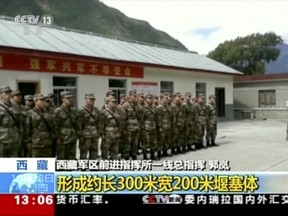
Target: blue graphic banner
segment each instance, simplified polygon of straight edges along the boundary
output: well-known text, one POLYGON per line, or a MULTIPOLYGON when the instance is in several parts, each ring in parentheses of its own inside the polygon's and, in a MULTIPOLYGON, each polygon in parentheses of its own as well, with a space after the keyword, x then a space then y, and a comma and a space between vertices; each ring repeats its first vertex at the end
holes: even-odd
POLYGON ((17 172, 13 173, 0 173, 0 193, 3 194, 28 194, 32 193, 35 194, 39 194, 43 193, 46 194, 50 193, 54 193, 54 173, 22 173, 17 172))

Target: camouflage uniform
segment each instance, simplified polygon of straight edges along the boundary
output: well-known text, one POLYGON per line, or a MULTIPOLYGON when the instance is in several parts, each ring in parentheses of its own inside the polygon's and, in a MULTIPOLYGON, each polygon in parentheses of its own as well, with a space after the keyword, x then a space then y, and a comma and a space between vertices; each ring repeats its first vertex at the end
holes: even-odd
MULTIPOLYGON (((117 105, 117 111, 119 112, 120 116, 120 121, 122 122, 124 121, 123 116, 124 116, 123 111, 123 105, 126 101, 126 95, 122 94, 120 94, 120 104, 117 105)), ((121 133, 119 145, 119 149, 118 149, 120 154, 123 154, 123 150, 126 142, 127 142, 127 139, 123 130, 123 128, 121 128, 120 135, 121 133)))
POLYGON ((213 97, 215 100, 215 96, 214 95, 210 95, 212 96, 209 96, 209 102, 207 106, 206 107, 206 113, 207 117, 206 124, 206 145, 209 146, 219 146, 215 143, 215 139, 217 134, 217 115, 215 103, 211 101, 213 97))
POLYGON ((107 100, 108 104, 106 108, 103 112, 103 132, 104 130, 103 137, 104 141, 101 146, 102 155, 102 159, 108 159, 108 155, 110 155, 110 159, 117 159, 118 157, 118 150, 120 138, 121 125, 120 120, 120 116, 117 110, 116 110, 116 99, 113 97, 109 97, 107 100), (115 103, 115 105, 109 105, 109 103, 115 103), (114 109, 110 106, 115 106, 114 109))
MULTIPOLYGON (((184 123, 185 117, 185 110, 184 110, 182 105, 180 101, 178 104, 174 103, 171 106, 173 118, 173 123, 172 127, 174 130, 174 137, 173 144, 176 146, 171 146, 171 148, 176 147, 178 153, 181 153, 186 151, 185 138, 185 121, 184 123), (181 148, 182 146, 182 150, 181 148)), ((180 93, 176 93, 174 97, 180 97, 180 93)))
POLYGON ((185 107, 186 114, 185 129, 186 136, 185 134, 186 140, 185 140, 187 147, 188 145, 188 150, 193 150, 192 148, 193 142, 195 135, 195 111, 193 105, 191 101, 191 93, 186 93, 186 95, 185 95, 187 98, 186 103, 182 105, 185 107))
POLYGON ((25 106, 27 110, 27 111, 33 108, 34 106, 34 96, 32 95, 26 95, 24 96, 25 102, 25 106))
MULTIPOLYGON (((19 121, 13 112, 11 108, 11 104, 9 102, 5 102, 1 99, 0 102, 0 157, 18 157, 18 151, 20 147, 20 143, 19 140, 20 138, 19 121)), ((0 92, 1 98, 5 96, 10 95, 12 91, 9 86, 5 86, 0 88, 0 92), (2 95, 5 94, 4 96, 2 95)))
MULTIPOLYGON (((53 120, 54 122, 57 139, 57 159, 75 159, 76 157, 76 145, 79 134, 78 114, 76 108, 72 107, 72 105, 66 107, 63 103, 60 107, 56 108, 53 114, 53 120)), ((73 96, 71 92, 67 91, 68 92, 62 92, 60 97, 64 100, 65 99, 73 99, 73 96)))
MULTIPOLYGON (((156 131, 160 136, 161 138, 158 143, 157 141, 158 157, 161 157, 161 151, 163 151, 163 156, 168 156, 168 150, 172 144, 171 138, 172 124, 172 118, 171 109, 169 105, 168 106, 168 101, 164 102, 166 103, 163 102, 157 107, 156 112, 156 123, 157 131, 156 131)), ((169 100, 167 94, 163 100, 168 100, 169 100)))
MULTIPOLYGON (((149 147, 150 148, 151 158, 153 161, 155 158, 155 151, 157 146, 156 139, 156 108, 151 104, 152 105, 145 104, 143 108, 143 141, 142 145, 143 157, 145 160, 148 159, 146 153, 147 155, 147 147, 149 147)), ((149 94, 144 97, 152 100, 153 100, 153 96, 150 94, 149 94)))
POLYGON ((15 91, 13 91, 11 97, 12 95, 12 104, 13 110, 15 114, 19 120, 20 138, 20 146, 18 154, 19 157, 25 157, 32 156, 28 154, 27 144, 25 140, 27 136, 27 133, 25 125, 26 120, 27 116, 27 108, 23 105, 22 105, 20 100, 20 105, 18 102, 14 101, 14 97, 21 97, 21 92, 17 90, 15 91))
MULTIPOLYGON (((80 159, 87 159, 87 154, 89 151, 89 159, 95 159, 99 158, 98 154, 98 143, 99 139, 102 135, 102 124, 101 113, 99 109, 95 107, 90 107, 86 105, 79 110, 80 119, 81 137, 79 144, 80 152, 80 159)), ((95 98, 94 94, 86 94, 84 99, 88 99, 95 100, 95 98)))
MULTIPOLYGON (((123 123, 123 129, 125 134, 126 132, 127 141, 124 148, 123 153, 123 157, 128 160, 131 154, 133 160, 137 158, 138 143, 141 120, 141 112, 139 107, 136 101, 132 102, 125 102, 123 105, 123 118, 124 122, 123 123)), ((134 97, 135 99, 136 93, 135 91, 130 91, 129 93, 130 97, 134 97)))
MULTIPOLYGON (((197 102, 198 116, 197 128, 198 132, 198 142, 197 142, 199 150, 201 148, 206 148, 206 146, 204 146, 203 141, 205 133, 206 121, 206 106, 201 101, 199 102, 197 102)), ((202 100, 204 100, 204 96, 200 95, 199 94, 199 98, 202 100)), ((197 100, 199 101, 199 99, 197 100)))
MULTIPOLYGON (((43 103, 43 108, 37 107, 37 105, 32 109, 30 109, 27 113, 26 124, 27 136, 30 138, 26 140, 31 146, 31 156, 34 157, 51 157, 53 156, 52 151, 52 142, 54 138, 55 134, 53 130, 53 126, 52 115, 44 111, 44 105, 43 103)), ((44 101, 46 97, 40 94, 36 94, 34 97, 34 101, 40 100, 44 102, 44 101)))

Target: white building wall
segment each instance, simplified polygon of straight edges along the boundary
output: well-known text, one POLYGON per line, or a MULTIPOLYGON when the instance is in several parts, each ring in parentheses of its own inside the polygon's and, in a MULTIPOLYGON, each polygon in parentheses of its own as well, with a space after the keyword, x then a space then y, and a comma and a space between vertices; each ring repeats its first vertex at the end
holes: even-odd
MULTIPOLYGON (((225 88, 225 104, 229 106, 226 115, 230 115, 230 110, 233 106, 233 76, 200 72, 195 72, 158 68, 145 67, 144 72, 144 78, 142 79, 122 77, 118 79, 127 79, 127 93, 132 88, 132 81, 151 82, 158 82, 158 92, 160 95, 160 81, 174 81, 174 92, 180 92, 183 94, 190 91, 194 97, 195 96, 196 90, 196 82, 206 83, 206 95, 215 94, 215 87, 225 88)), ((38 82, 40 83, 40 90, 42 94, 47 94, 53 91, 53 76, 77 77, 77 105, 81 107, 84 103, 84 94, 89 93, 94 93, 96 96, 96 106, 100 107, 104 104, 105 94, 109 88, 109 77, 103 76, 79 75, 73 74, 53 73, 48 73, 12 71, 8 71, 0 70, 0 86, 8 85, 13 89, 17 89, 17 81, 38 82)), ((111 79, 116 79, 115 77, 111 77, 111 79)))

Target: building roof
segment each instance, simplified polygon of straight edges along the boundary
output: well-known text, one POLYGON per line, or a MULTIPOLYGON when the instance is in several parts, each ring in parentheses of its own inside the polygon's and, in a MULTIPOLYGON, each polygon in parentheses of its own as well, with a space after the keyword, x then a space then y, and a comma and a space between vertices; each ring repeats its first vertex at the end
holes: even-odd
POLYGON ((269 75, 261 74, 254 75, 238 76, 240 75, 234 76, 234 83, 242 83, 259 82, 264 82, 279 81, 288 80, 288 75, 287 73, 285 74, 267 74, 269 75))
POLYGON ((191 70, 196 70, 223 73, 224 74, 241 74, 241 73, 223 64, 201 55, 187 51, 181 51, 154 46, 119 40, 88 33, 78 32, 74 30, 72 31, 56 28, 44 27, 29 25, 22 25, 9 20, 0 19, 0 46, 36 50, 79 55, 119 61, 123 61, 147 64, 148 65, 166 66, 191 70))

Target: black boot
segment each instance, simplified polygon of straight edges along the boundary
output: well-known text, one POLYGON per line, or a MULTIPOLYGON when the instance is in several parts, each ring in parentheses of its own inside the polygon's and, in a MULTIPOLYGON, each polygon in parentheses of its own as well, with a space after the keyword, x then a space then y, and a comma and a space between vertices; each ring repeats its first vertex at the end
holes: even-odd
POLYGON ((148 160, 147 153, 145 152, 143 152, 143 160, 148 160))
POLYGON ((215 140, 212 140, 211 142, 211 146, 218 147, 219 145, 215 143, 215 140))
POLYGON ((150 158, 151 160, 155 160, 155 153, 156 152, 152 151, 150 153, 150 158))
POLYGON ((162 154, 160 150, 159 152, 158 150, 157 155, 158 160, 160 160, 162 156, 162 154))

